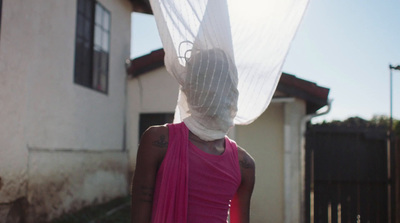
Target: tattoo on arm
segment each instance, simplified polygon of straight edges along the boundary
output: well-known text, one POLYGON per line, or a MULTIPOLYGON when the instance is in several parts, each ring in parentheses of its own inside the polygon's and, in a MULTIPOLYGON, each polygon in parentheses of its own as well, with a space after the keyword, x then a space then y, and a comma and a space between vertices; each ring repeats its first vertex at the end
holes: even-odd
POLYGON ((140 200, 144 202, 153 202, 153 193, 154 189, 153 187, 141 186, 140 195, 140 200))
POLYGON ((250 168, 250 164, 245 160, 240 160, 239 162, 241 167, 245 169, 249 169, 250 168))
POLYGON ((244 169, 247 169, 254 168, 254 165, 252 164, 247 156, 244 156, 242 160, 239 161, 240 167, 244 169))
POLYGON ((153 145, 161 148, 168 148, 168 141, 166 141, 165 136, 166 135, 161 135, 159 139, 155 141, 153 141, 153 145))

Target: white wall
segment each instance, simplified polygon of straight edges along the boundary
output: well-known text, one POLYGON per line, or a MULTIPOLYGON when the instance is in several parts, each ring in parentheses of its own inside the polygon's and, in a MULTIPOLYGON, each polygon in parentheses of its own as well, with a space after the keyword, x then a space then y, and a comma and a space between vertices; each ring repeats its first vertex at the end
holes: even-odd
MULTIPOLYGON (((81 86, 74 83, 75 32, 76 20, 76 1, 37 0, 33 1, 13 0, 3 0, 0 46, 0 119, 1 123, 0 128, 0 204, 9 203, 21 197, 28 197, 28 202, 43 206, 44 213, 48 209, 45 195, 40 202, 36 199, 44 194, 31 193, 38 187, 46 188, 59 183, 55 178, 49 180, 51 175, 63 174, 69 176, 68 180, 58 178, 69 190, 74 187, 77 194, 81 193, 79 185, 95 175, 101 180, 104 175, 93 172, 87 172, 89 167, 84 167, 80 174, 85 180, 79 181, 74 176, 71 169, 65 169, 56 162, 50 163, 51 159, 60 159, 60 154, 69 154, 68 165, 90 162, 91 157, 98 157, 105 165, 97 165, 99 173, 103 173, 118 155, 121 165, 128 165, 126 154, 123 150, 126 95, 126 75, 124 63, 130 54, 130 16, 132 9, 129 0, 100 0, 101 4, 111 12, 111 31, 109 73, 109 90, 107 95, 81 86), (49 170, 53 174, 41 174, 49 170), (85 150, 85 155, 80 154, 85 150)), ((124 185, 124 189, 116 194, 122 195, 127 193, 126 167, 113 172, 119 180, 107 181, 110 187, 124 185)), ((66 211, 72 203, 58 203, 56 207, 66 211)), ((97 199, 105 194, 101 191, 108 185, 102 185, 103 189, 99 188, 97 199)), ((0 205, 0 218, 8 211, 0 205)), ((95 198, 87 198, 86 204, 93 202, 95 198)), ((70 196, 74 199, 80 199, 75 196, 70 196)))
MULTIPOLYGON (((33 30, 29 49, 33 55, 25 59, 30 60, 29 71, 25 78, 28 96, 26 112, 27 120, 27 143, 29 147, 37 148, 62 148, 98 150, 111 149, 122 149, 123 141, 122 137, 124 116, 124 102, 125 77, 124 62, 129 56, 130 29, 130 6, 127 0, 122 4, 113 4, 109 1, 101 1, 106 8, 111 12, 111 33, 109 73, 109 91, 108 95, 74 84, 75 29, 76 21, 76 1, 56 1, 42 0, 33 2, 28 12, 18 12, 22 14, 29 14, 29 19, 22 26, 33 30)), ((23 5, 29 4, 24 1, 23 5)))
POLYGON ((30 70, 29 64, 32 62, 27 59, 32 58, 31 52, 25 49, 29 49, 32 41, 26 38, 32 36, 32 29, 22 29, 25 27, 24 23, 27 22, 29 15, 21 16, 20 11, 29 9, 22 4, 19 9, 17 3, 22 1, 3 1, 0 37, 0 118, 1 122, 0 129, 0 179, 2 183, 0 185, 0 201, 5 203, 12 201, 17 198, 26 194, 28 153, 26 146, 26 131, 25 127, 26 117, 26 103, 28 96, 28 92, 26 86, 26 77, 30 70))

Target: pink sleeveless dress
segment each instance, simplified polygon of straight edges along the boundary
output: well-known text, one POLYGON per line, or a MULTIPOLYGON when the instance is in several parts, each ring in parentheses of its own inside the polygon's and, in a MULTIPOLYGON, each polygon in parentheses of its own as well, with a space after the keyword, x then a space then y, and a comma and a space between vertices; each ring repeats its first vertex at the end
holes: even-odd
POLYGON ((241 182, 241 178, 236 143, 225 137, 225 150, 223 154, 219 155, 214 155, 206 153, 195 146, 189 141, 189 131, 183 122, 178 124, 169 124, 169 143, 167 152, 157 174, 153 205, 152 218, 152 223, 219 223, 226 222, 231 200, 235 194, 241 182))

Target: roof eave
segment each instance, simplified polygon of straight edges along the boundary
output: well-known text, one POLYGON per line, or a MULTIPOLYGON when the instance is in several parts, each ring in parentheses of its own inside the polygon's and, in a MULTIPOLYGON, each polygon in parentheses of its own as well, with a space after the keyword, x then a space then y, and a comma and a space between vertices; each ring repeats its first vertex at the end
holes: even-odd
POLYGON ((133 11, 136 12, 148 14, 153 14, 149 0, 130 0, 133 6, 133 11))
POLYGON ((312 82, 301 79, 293 75, 286 73, 282 73, 280 80, 277 87, 277 90, 287 94, 295 96, 304 100, 307 102, 306 107, 306 113, 309 114, 314 113, 321 108, 328 104, 328 97, 330 89, 328 88, 322 87, 312 82))

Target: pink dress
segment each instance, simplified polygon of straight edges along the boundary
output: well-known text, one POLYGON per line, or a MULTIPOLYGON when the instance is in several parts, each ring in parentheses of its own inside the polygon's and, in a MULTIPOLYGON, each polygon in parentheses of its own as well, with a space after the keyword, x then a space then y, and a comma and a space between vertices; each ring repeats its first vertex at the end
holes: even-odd
POLYGON ((231 200, 235 194, 241 182, 241 178, 236 143, 225 137, 225 150, 223 154, 219 155, 214 155, 206 153, 190 143, 188 136, 189 131, 183 122, 179 124, 169 124, 169 143, 167 152, 157 174, 157 178, 153 203, 152 220, 153 223, 205 223, 219 223, 226 222, 231 200))

